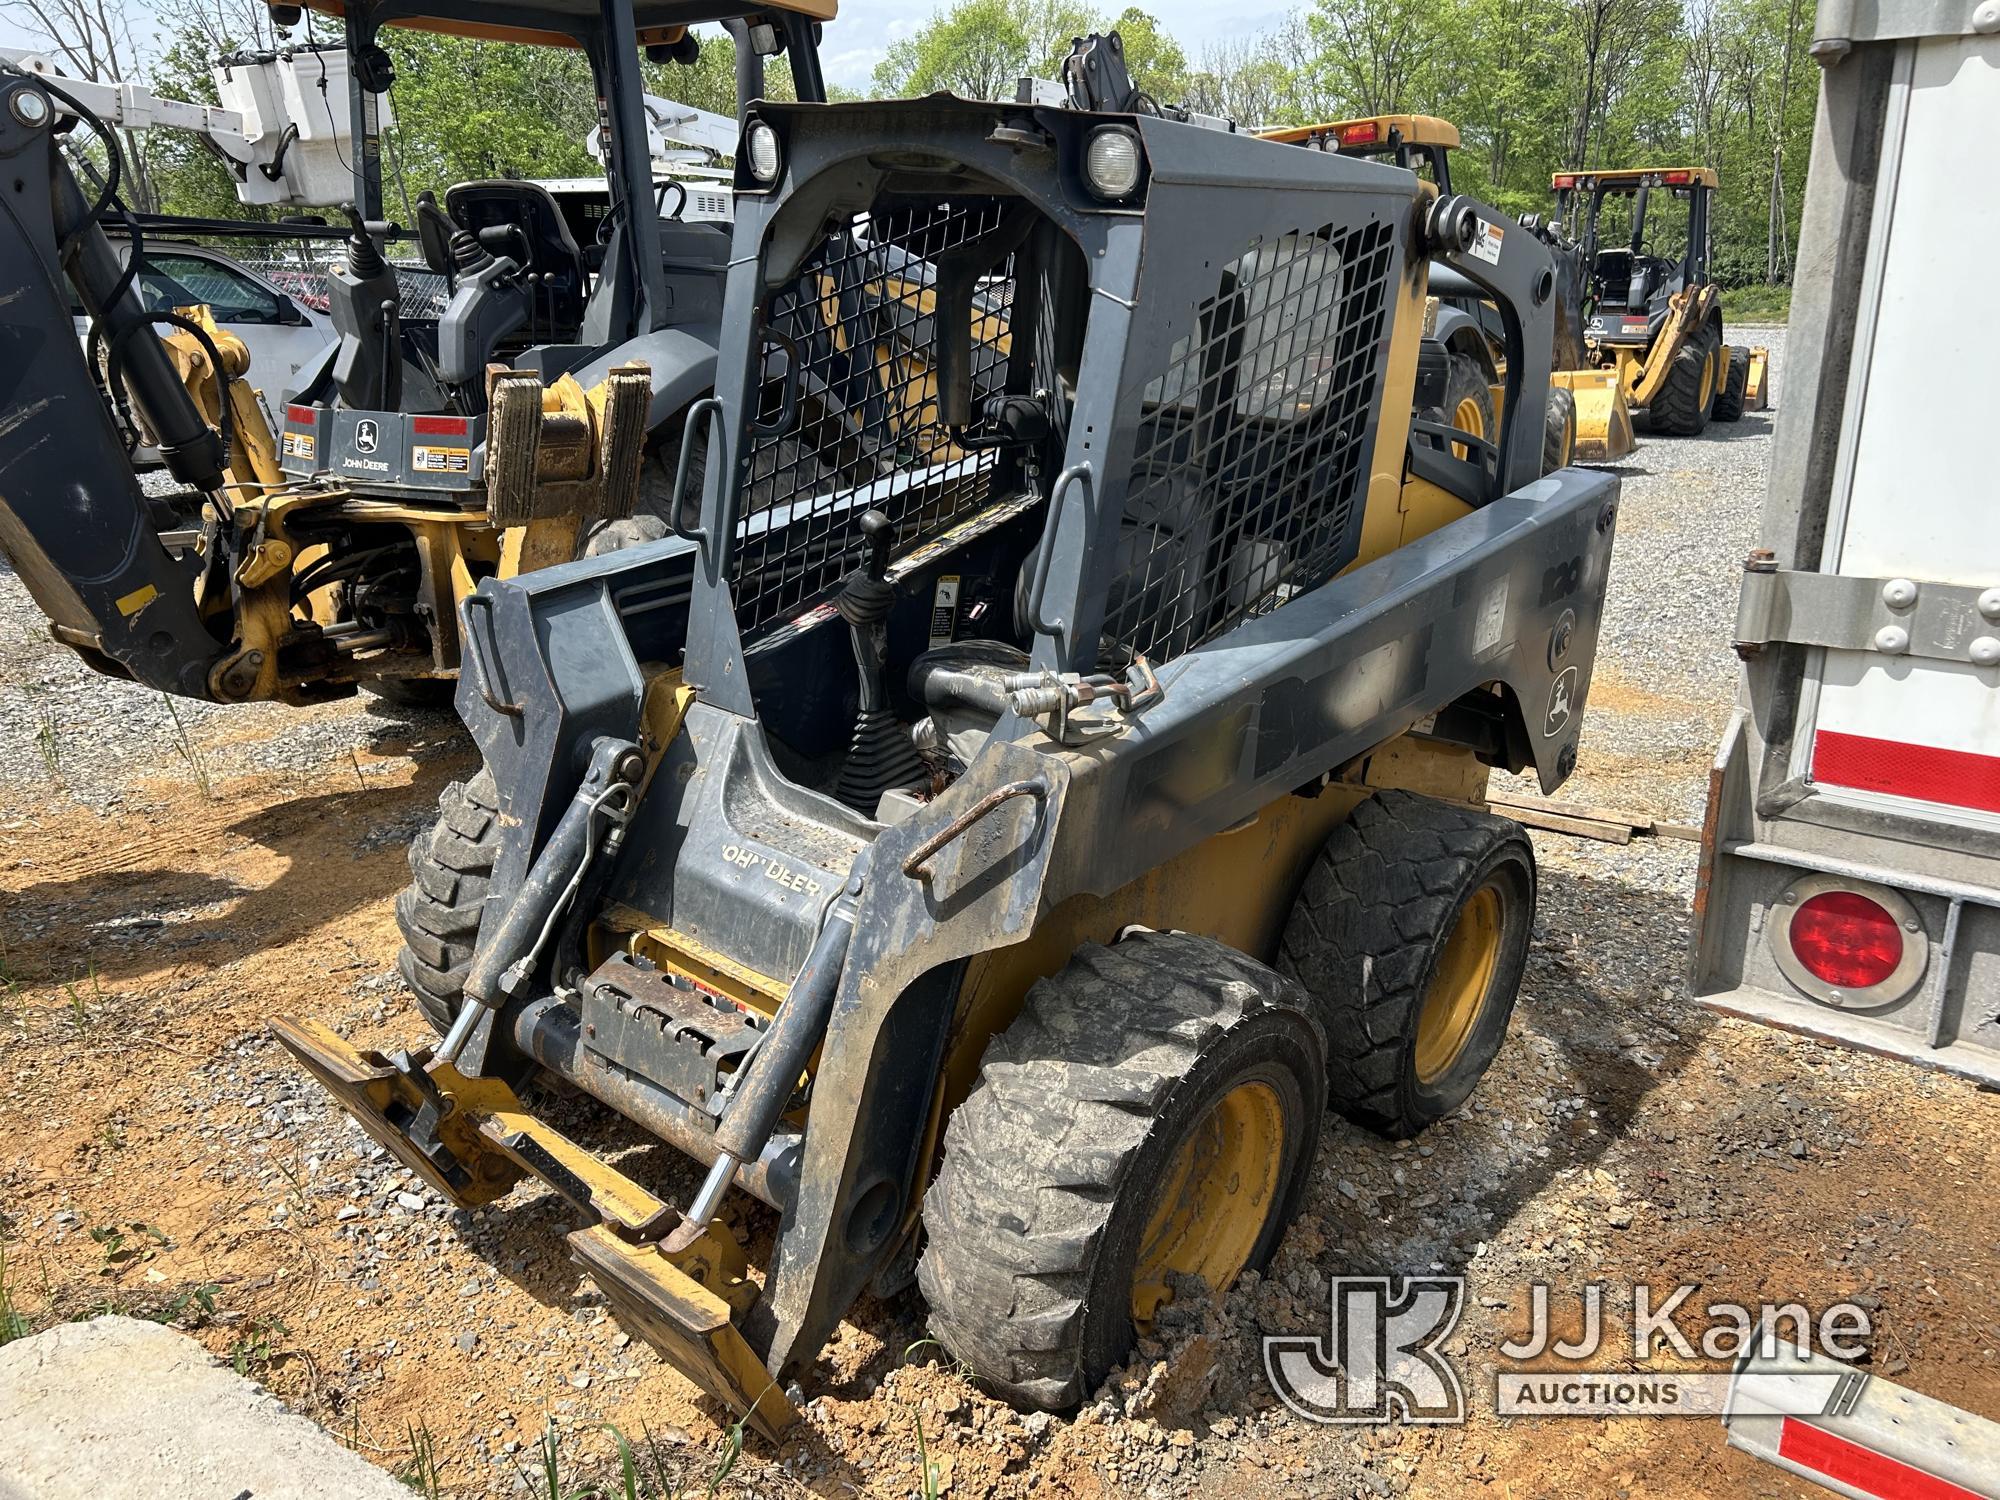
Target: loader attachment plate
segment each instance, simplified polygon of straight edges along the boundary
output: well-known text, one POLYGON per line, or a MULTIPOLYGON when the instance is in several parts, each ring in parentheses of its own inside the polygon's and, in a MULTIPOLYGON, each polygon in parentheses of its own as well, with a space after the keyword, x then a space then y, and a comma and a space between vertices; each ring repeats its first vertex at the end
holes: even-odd
POLYGON ((597 1280, 622 1324, 658 1349, 671 1366, 759 1433, 774 1440, 796 1415, 732 1317, 756 1298, 756 1288, 742 1276, 742 1255, 724 1226, 716 1225, 671 1259, 657 1240, 680 1220, 670 1206, 580 1145, 536 1118, 502 1080, 465 1076, 422 1053, 396 1058, 357 1050, 327 1028, 311 1022, 280 1018, 269 1023, 275 1036, 376 1140, 450 1202, 468 1208, 492 1203, 529 1175, 537 1176, 596 1223, 568 1236, 573 1258, 597 1280))
POLYGON ((775 1441, 796 1415, 779 1386, 733 1322, 730 1303, 680 1270, 656 1244, 628 1242, 601 1225, 568 1235, 572 1256, 597 1281, 621 1324, 653 1345, 669 1364, 764 1437, 775 1441))
POLYGON ((279 1018, 270 1023, 273 1034, 372 1137, 447 1200, 463 1208, 481 1207, 503 1196, 528 1173, 525 1167, 481 1137, 470 1097, 495 1086, 512 1099, 511 1091, 495 1080, 465 1078, 449 1067, 403 1069, 381 1054, 359 1052, 333 1032, 315 1023, 279 1018))

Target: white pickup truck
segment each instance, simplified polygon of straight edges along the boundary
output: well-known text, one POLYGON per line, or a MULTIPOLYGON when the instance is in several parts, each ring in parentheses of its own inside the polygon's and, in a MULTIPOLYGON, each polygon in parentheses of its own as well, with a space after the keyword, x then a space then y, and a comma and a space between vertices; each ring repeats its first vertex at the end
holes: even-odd
MULTIPOLYGON (((219 326, 242 341, 250 354, 249 382, 255 388, 274 431, 281 426, 281 403, 302 367, 320 355, 336 338, 329 317, 308 307, 264 277, 210 247, 148 240, 145 246, 146 265, 138 279, 148 309, 159 311, 205 303, 219 326)), ((89 323, 80 305, 71 306, 79 339, 87 339, 89 323)), ((129 242, 113 240, 123 254, 129 254, 129 242)), ((147 449, 135 455, 143 464, 152 458, 147 449)))

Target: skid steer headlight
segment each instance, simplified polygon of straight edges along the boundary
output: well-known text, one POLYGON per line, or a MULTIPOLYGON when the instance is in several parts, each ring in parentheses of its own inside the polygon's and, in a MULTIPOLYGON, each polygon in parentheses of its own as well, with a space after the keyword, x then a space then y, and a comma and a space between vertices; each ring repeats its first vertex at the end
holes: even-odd
POLYGON ((1084 161, 1084 175, 1091 191, 1101 198, 1111 201, 1127 199, 1137 188, 1141 179, 1142 156, 1139 140, 1134 132, 1122 126, 1101 126, 1089 136, 1084 161))
POLYGON ((746 156, 751 176, 760 183, 770 185, 778 180, 781 167, 781 155, 778 134, 772 126, 762 121, 753 121, 746 130, 745 137, 746 156))

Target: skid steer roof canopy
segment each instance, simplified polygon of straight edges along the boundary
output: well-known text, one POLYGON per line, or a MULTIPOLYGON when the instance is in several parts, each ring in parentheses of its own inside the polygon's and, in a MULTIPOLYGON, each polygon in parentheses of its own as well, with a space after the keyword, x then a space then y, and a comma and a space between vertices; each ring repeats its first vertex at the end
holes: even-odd
MULTIPOLYGON (((311 0, 309 9, 345 20, 352 11, 364 11, 375 25, 394 25, 482 39, 516 41, 543 45, 576 46, 584 33, 598 24, 601 8, 596 0, 569 0, 565 3, 515 3, 511 0, 384 0, 372 5, 341 0, 311 0)), ((641 45, 675 41, 688 26, 744 16, 747 7, 708 0, 634 0, 631 9, 641 45)), ((836 14, 837 0, 788 0, 756 7, 821 21, 832 20, 836 14)))
POLYGON ((990 610, 1045 669, 1094 671, 1141 656, 1164 662, 1328 579, 1354 559, 1370 471, 1393 305, 1409 272, 1419 188, 1404 171, 1158 118, 974 103, 944 96, 890 103, 758 106, 737 156, 738 230, 728 301, 760 315, 733 319, 717 364, 722 411, 747 414, 726 440, 737 462, 711 466, 703 523, 719 587, 697 588, 687 656, 689 681, 750 711, 737 653, 816 620, 855 555, 857 519, 873 508, 891 522, 900 559, 1005 532, 1020 558, 990 610), (741 477, 775 472, 781 482, 746 505, 741 477), (1053 491, 1045 541, 1037 496, 1053 491))

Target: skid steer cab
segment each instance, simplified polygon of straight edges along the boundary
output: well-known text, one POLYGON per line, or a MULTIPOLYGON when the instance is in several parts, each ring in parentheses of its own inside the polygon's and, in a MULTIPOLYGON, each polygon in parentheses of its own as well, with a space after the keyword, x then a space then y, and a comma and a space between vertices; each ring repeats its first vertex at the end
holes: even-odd
POLYGON ((1577 236, 1588 267, 1585 337, 1588 363, 1613 375, 1628 404, 1655 431, 1671 435, 1698 436, 1711 420, 1732 422, 1766 404, 1767 349, 1726 343, 1718 286, 1710 277, 1710 217, 1719 176, 1710 168, 1678 167, 1554 174, 1555 218, 1577 236))
MULTIPOLYGON (((694 63, 697 22, 720 22, 736 40, 739 104, 763 95, 765 58, 784 53, 800 98, 823 97, 816 42, 833 0, 754 6, 659 0, 575 0, 495 5, 324 2, 343 22, 343 46, 309 53, 336 128, 330 154, 315 140, 305 184, 245 169, 245 201, 265 202, 276 189, 325 194, 330 160, 351 167, 346 253, 326 278, 335 343, 300 371, 273 434, 252 385, 276 381, 199 308, 151 311, 141 297, 145 236, 117 200, 125 169, 120 138, 55 76, 0 71, 0 147, 16 182, 0 220, 0 272, 17 292, 0 315, 13 355, 0 369, 10 420, 0 428, 0 542, 59 637, 101 670, 194 698, 311 701, 367 688, 395 700, 448 702, 462 654, 463 603, 482 581, 669 534, 664 502, 686 410, 712 390, 730 230, 712 217, 689 220, 690 193, 656 186, 640 61, 694 63), (584 52, 600 98, 606 212, 579 217, 539 183, 480 180, 417 196, 414 228, 430 270, 447 279, 444 306, 416 315, 384 250, 380 136, 402 26, 584 52), (101 192, 82 188, 61 142, 76 125, 95 135, 112 167, 101 192), (141 444, 158 452, 182 490, 165 498, 143 492, 128 454, 141 444), (91 321, 90 355, 55 335, 68 325, 72 291, 91 321)), ((225 114, 260 150, 283 132, 284 98, 265 62, 235 59, 217 70, 240 109, 225 114)))
MULTIPOLYGON (((1544 435, 1544 468, 1550 471, 1576 461, 1599 463, 1619 461, 1634 449, 1632 422, 1616 380, 1587 365, 1583 335, 1588 265, 1580 246, 1560 235, 1553 224, 1533 217, 1497 222, 1489 232, 1496 242, 1509 231, 1539 237, 1548 249, 1555 274, 1552 366, 1544 435)), ((1441 402, 1419 414, 1482 439, 1497 430, 1505 389, 1506 358, 1504 321, 1499 308, 1476 287, 1446 267, 1431 270, 1425 334, 1432 358, 1443 358, 1445 389, 1441 402)), ((1452 196, 1451 155, 1461 144, 1460 131, 1450 121, 1423 115, 1381 115, 1263 132, 1265 137, 1350 156, 1393 162, 1434 185, 1441 197, 1452 196)))
POLYGON ((486 761, 414 847, 401 968, 442 1042, 404 1055, 361 1054, 308 1019, 276 1023, 284 1043, 382 1143, 456 1204, 492 1203, 530 1174, 570 1198, 584 1221, 569 1242, 625 1323, 737 1416, 772 1434, 792 1415, 784 1395, 862 1292, 918 1287, 944 1346, 1012 1400, 1058 1410, 1085 1399, 1170 1301, 1217 1295, 1270 1255, 1298 1208, 1327 1106, 1400 1137, 1459 1107, 1501 1046, 1528 948, 1536 867, 1523 831, 1483 806, 1489 767, 1531 768, 1552 788, 1574 767, 1615 527, 1616 478, 1540 464, 1550 332, 1548 253, 1469 198, 1440 198, 1408 171, 1166 118, 940 97, 870 104, 759 105, 745 121, 719 395, 690 419, 713 456, 684 537, 482 586, 466 715, 486 761), (1412 436, 1428 268, 1462 274, 1501 310, 1511 377, 1500 430, 1457 455, 1412 436), (560 1135, 532 1103, 539 1073, 566 1079, 705 1168, 700 1187, 666 1196, 560 1135), (883 400, 843 423, 813 410, 860 367, 894 372, 883 400), (775 1214, 775 1250, 753 1276, 730 1221, 775 1214), (750 487, 775 473, 787 487, 760 509, 750 487))

